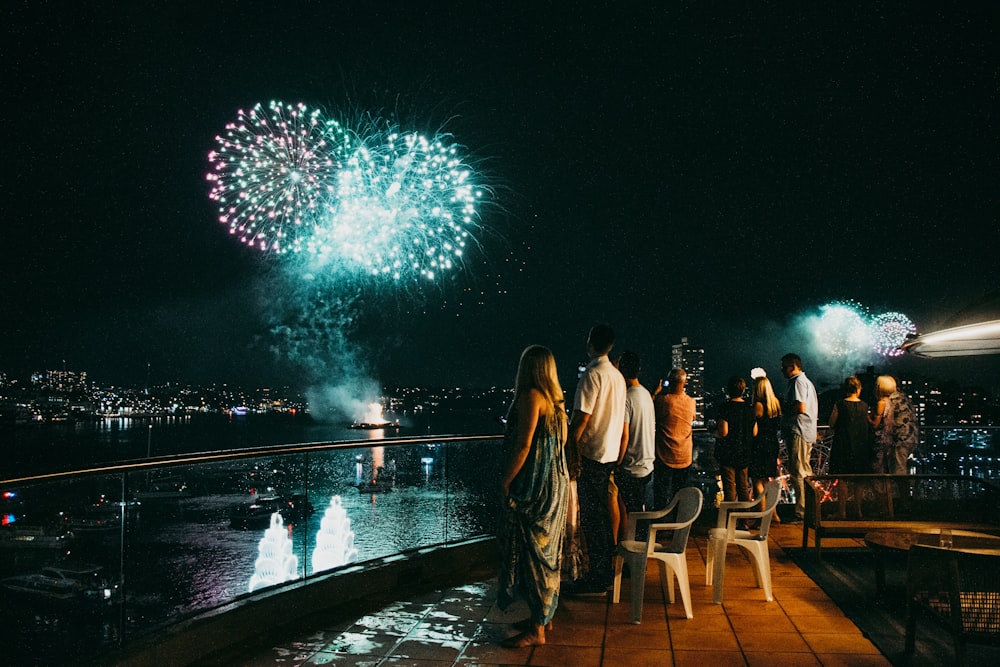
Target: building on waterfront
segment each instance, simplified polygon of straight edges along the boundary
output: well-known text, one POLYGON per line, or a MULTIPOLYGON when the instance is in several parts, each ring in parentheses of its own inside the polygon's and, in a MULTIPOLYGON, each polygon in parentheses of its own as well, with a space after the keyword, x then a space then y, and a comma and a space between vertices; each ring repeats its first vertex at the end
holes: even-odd
POLYGON ((83 371, 55 370, 34 372, 31 376, 31 385, 38 389, 60 393, 83 392, 87 390, 87 373, 83 371))
POLYGON ((692 346, 687 337, 682 337, 680 343, 672 345, 672 355, 671 364, 673 368, 683 368, 687 374, 686 392, 695 399, 696 408, 695 427, 703 426, 705 422, 704 414, 705 404, 704 374, 705 370, 704 357, 704 349, 692 346))

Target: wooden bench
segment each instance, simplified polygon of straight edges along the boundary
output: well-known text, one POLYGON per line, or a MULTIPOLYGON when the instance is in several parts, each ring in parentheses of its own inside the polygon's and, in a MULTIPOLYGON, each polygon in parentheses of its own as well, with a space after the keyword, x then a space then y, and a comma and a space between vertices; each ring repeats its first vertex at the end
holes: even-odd
POLYGON ((802 547, 809 547, 809 530, 813 531, 816 554, 821 554, 822 539, 826 537, 862 537, 868 532, 887 529, 916 530, 935 528, 947 528, 995 534, 1000 532, 1000 491, 992 482, 978 478, 956 475, 915 475, 846 474, 807 477, 804 484, 806 508, 803 524, 802 547))

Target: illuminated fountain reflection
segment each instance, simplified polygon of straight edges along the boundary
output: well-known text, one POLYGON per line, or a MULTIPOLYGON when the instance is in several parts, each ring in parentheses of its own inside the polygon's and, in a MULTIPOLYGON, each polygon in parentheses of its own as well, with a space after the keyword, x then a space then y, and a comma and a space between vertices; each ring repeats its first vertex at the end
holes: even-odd
POLYGON ((316 544, 312 557, 312 572, 317 572, 357 561, 358 557, 358 551, 354 546, 354 534, 351 528, 351 522, 342 503, 340 496, 335 495, 331 498, 330 506, 326 509, 316 536, 316 544))
POLYGON ((255 570, 250 580, 249 587, 250 592, 266 587, 282 583, 297 578, 298 559, 292 552, 292 542, 287 533, 280 513, 276 512, 271 515, 270 527, 266 531, 258 546, 259 555, 255 563, 255 570))

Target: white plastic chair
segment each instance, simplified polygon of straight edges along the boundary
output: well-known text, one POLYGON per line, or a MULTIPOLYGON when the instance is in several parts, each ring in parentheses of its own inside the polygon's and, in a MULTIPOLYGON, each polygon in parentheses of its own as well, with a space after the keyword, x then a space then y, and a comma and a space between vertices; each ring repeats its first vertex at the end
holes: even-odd
POLYGON ((619 603, 623 563, 628 562, 630 570, 632 623, 639 624, 641 620, 647 558, 657 560, 660 565, 661 582, 667 590, 670 604, 675 602, 674 579, 676 575, 687 619, 693 618, 690 594, 690 587, 685 552, 691 526, 701 512, 703 501, 703 492, 697 487, 688 487, 678 491, 671 503, 662 510, 650 512, 634 512, 629 514, 626 538, 619 543, 614 558, 613 603, 619 603), (638 521, 651 521, 667 515, 676 508, 677 512, 676 521, 669 523, 654 523, 649 526, 649 534, 646 541, 635 541, 636 525, 638 521), (672 530, 673 534, 669 542, 660 543, 656 541, 658 532, 672 530))
POLYGON ((727 545, 734 544, 746 551, 750 557, 753 565, 757 588, 764 588, 765 598, 768 602, 773 600, 771 584, 769 552, 767 539, 770 523, 780 495, 781 479, 774 479, 765 485, 765 507, 763 511, 734 511, 760 507, 760 499, 749 501, 728 501, 720 504, 717 526, 709 531, 709 547, 707 551, 706 578, 706 585, 714 585, 713 599, 716 604, 721 604, 723 596, 723 584, 727 545), (760 529, 756 534, 748 530, 740 530, 736 528, 737 522, 751 519, 760 519, 760 529))

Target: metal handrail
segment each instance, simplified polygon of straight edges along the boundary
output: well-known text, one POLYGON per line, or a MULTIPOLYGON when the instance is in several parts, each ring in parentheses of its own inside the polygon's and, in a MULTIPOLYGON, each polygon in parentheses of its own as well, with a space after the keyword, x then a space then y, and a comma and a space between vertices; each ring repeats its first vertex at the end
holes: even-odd
POLYGON ((87 468, 0 479, 0 485, 20 484, 30 482, 51 481, 73 477, 113 473, 122 473, 186 465, 271 455, 279 455, 343 449, 358 449, 380 446, 391 447, 418 444, 433 444, 479 440, 499 440, 504 437, 499 434, 482 434, 478 435, 444 435, 388 438, 376 440, 356 440, 304 443, 209 451, 172 455, 164 455, 87 468))

